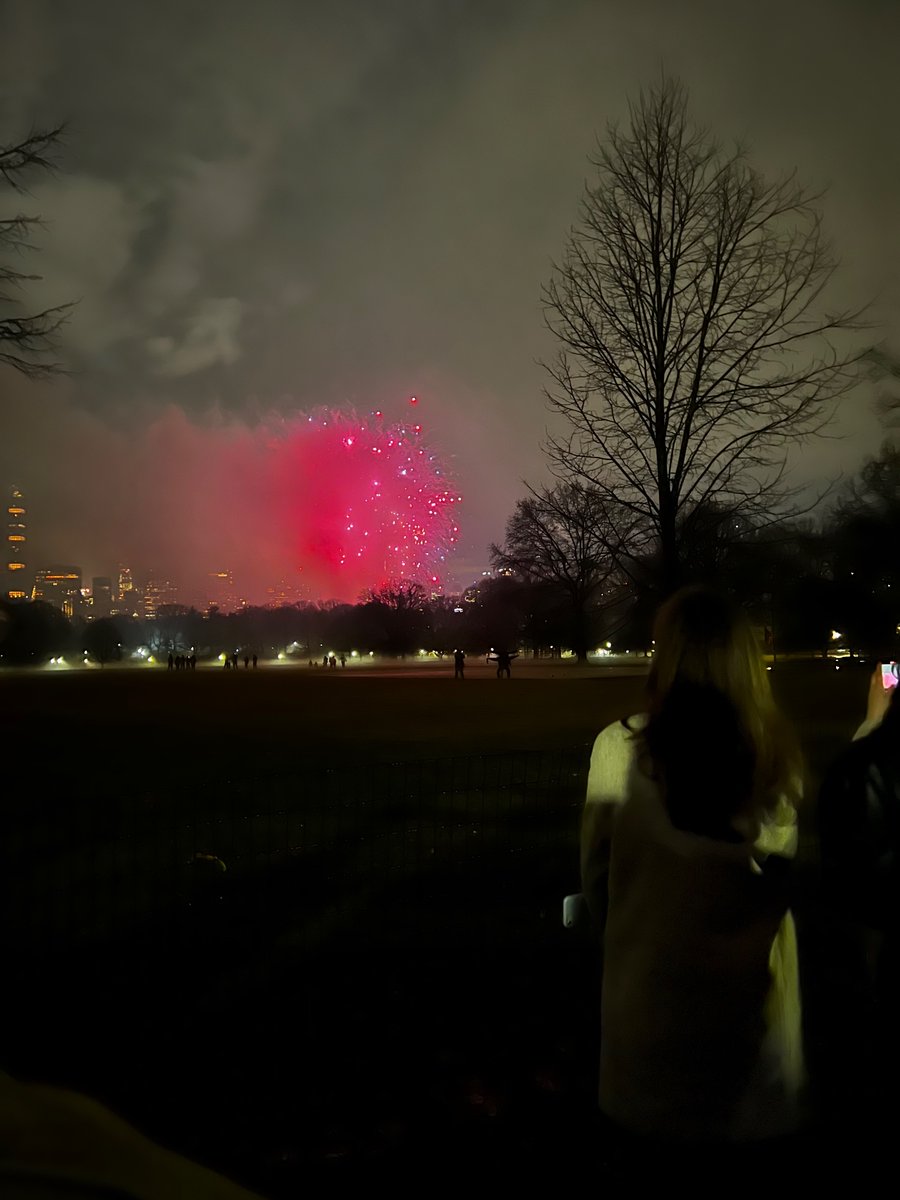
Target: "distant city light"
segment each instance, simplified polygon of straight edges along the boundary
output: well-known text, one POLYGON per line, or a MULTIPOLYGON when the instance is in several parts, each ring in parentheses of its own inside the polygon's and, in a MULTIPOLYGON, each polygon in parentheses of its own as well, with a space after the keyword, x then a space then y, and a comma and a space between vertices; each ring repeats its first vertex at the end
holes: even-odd
POLYGON ((832 641, 839 641, 843 639, 843 634, 836 630, 831 630, 830 637, 832 641))

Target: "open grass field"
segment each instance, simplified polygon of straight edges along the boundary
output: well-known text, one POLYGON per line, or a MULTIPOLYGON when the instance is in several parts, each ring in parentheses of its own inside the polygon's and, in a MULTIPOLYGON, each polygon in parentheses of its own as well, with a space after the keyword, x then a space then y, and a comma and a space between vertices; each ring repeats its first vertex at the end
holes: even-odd
MULTIPOLYGON (((622 659, 609 666, 580 667, 572 662, 514 662, 512 680, 496 680, 493 668, 469 662, 464 682, 452 679, 452 665, 429 662, 335 670, 269 663, 257 670, 229 672, 204 664, 194 673, 167 672, 164 668, 8 672, 0 674, 0 707, 9 736, 19 741, 25 754, 42 756, 41 745, 79 745, 84 755, 73 783, 87 795, 103 789, 104 759, 131 756, 130 786, 137 787, 148 772, 164 772, 167 758, 181 771, 199 757, 205 770, 220 771, 226 763, 243 774, 276 762, 280 770, 294 773, 326 752, 382 760, 579 745, 590 740, 603 725, 640 707, 645 667, 622 659)), ((847 734, 864 709, 867 680, 861 671, 836 672, 832 663, 791 663, 773 672, 773 684, 780 703, 818 759, 827 739, 847 734)))
POLYGON ((244 771, 241 752, 252 753, 258 764, 276 760, 281 770, 297 771, 323 751, 386 759, 576 744, 587 741, 612 714, 637 705, 642 685, 642 669, 578 668, 571 663, 514 665, 514 678, 497 680, 491 667, 469 665, 465 681, 453 680, 452 666, 412 663, 406 667, 327 669, 267 663, 257 670, 231 672, 202 664, 196 672, 108 668, 62 672, 36 671, 0 676, 0 701, 30 742, 43 721, 49 732, 94 743, 102 736, 106 751, 116 753, 118 742, 132 752, 163 756, 170 747, 184 767, 186 745, 196 746, 207 766, 221 754, 244 771))
MULTIPOLYGON (((464 682, 452 679, 452 666, 414 663, 340 671, 264 663, 258 671, 105 669, 0 674, 0 699, 6 754, 2 808, 9 1009, 7 1049, 0 1067, 89 1089, 165 1141, 239 1176, 270 1196, 293 1195, 310 1172, 348 1161, 394 1165, 426 1154, 521 1156, 535 1145, 572 1138, 589 1109, 596 1061, 596 951, 560 926, 561 896, 577 889, 577 825, 591 739, 605 723, 641 708, 642 668, 515 663, 512 681, 470 662, 464 682)), ((771 676, 779 702, 800 731, 815 778, 850 737, 864 707, 867 676, 823 664, 791 664, 771 676)))

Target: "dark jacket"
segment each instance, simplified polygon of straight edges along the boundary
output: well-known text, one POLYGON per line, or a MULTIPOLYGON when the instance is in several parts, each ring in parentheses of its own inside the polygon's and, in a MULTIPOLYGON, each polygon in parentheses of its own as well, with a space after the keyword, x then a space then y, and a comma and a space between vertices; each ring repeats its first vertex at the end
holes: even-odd
POLYGON ((898 958, 900 919, 898 904, 898 859, 900 855, 900 704, 894 702, 881 725, 847 749, 827 775, 819 802, 819 829, 825 902, 833 912, 884 934, 878 973, 878 988, 895 996, 900 972, 898 958))

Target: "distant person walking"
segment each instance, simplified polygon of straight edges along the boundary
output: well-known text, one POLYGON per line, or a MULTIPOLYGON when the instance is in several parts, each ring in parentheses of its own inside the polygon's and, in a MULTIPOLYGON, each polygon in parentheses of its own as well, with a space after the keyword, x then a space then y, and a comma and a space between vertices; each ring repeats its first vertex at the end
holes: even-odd
POLYGON ((336 669, 337 665, 336 657, 332 654, 329 658, 329 669, 336 669))
POLYGON ((248 669, 249 667, 249 656, 245 655, 243 660, 244 664, 244 669, 248 669))
POLYGON ((465 653, 460 648, 454 651, 454 678, 464 679, 465 661, 465 653))
POLYGON ((346 655, 342 652, 340 655, 340 664, 343 669, 346 665, 346 655))
POLYGON ((169 652, 168 657, 168 670, 172 670, 174 667, 174 658, 172 652, 169 652))
POLYGON ((191 654, 190 661, 190 665, 192 670, 196 670, 196 663, 197 661, 195 652, 191 654))
POLYGON ((329 655, 325 654, 322 661, 322 666, 326 668, 329 666, 329 655))
POLYGON ((255 652, 252 656, 252 663, 253 669, 257 669, 258 663, 258 657, 255 652))
POLYGON ((594 742, 581 835, 582 885, 592 914, 603 930, 599 1105, 614 1126, 623 1131, 622 1152, 666 1146, 698 1162, 724 1144, 760 1147, 797 1129, 803 1070, 797 938, 788 904, 789 864, 797 849, 796 805, 801 793, 801 762, 794 736, 776 708, 753 630, 746 616, 723 597, 700 587, 677 592, 661 609, 655 626, 656 651, 647 683, 646 711, 606 727, 594 742))
POLYGON ((236 650, 232 655, 232 666, 234 670, 238 670, 238 654, 236 650))
POLYGON ((497 665, 496 676, 499 680, 505 672, 506 678, 511 678, 511 661, 519 655, 501 651, 489 657, 489 661, 496 661, 497 665))

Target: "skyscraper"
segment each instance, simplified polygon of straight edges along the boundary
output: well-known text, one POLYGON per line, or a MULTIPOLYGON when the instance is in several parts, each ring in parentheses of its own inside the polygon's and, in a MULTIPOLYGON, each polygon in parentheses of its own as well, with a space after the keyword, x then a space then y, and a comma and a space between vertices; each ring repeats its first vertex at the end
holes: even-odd
POLYGON ((2 598, 16 600, 26 600, 29 588, 27 579, 26 554, 26 531, 24 499, 20 490, 13 486, 8 495, 7 512, 6 560, 2 593, 2 598))
POLYGON ((112 581, 110 577, 94 577, 92 581, 91 598, 91 605, 92 615, 98 618, 107 617, 111 614, 113 593, 112 586, 112 581))
POLYGON ((281 607, 293 605, 309 598, 308 589, 305 585, 301 585, 288 579, 282 579, 266 588, 266 607, 281 607))
POLYGON ((32 596, 33 600, 46 602, 62 610, 66 616, 72 617, 81 610, 82 600, 81 592, 82 574, 80 567, 64 564, 55 564, 36 572, 32 596))
POLYGON ((235 590, 233 574, 229 569, 208 573, 208 596, 205 607, 207 608, 215 606, 223 613, 230 613, 238 610, 244 604, 239 598, 235 590))
POLYGON ((127 601, 129 595, 134 589, 133 577, 131 568, 120 564, 118 574, 118 586, 116 599, 119 601, 127 601))
POLYGON ((132 568, 120 564, 113 594, 111 612, 115 615, 122 615, 137 616, 143 612, 143 593, 135 586, 132 568))
POLYGON ((168 579, 163 576, 152 573, 147 580, 143 595, 143 616, 149 619, 156 618, 161 608, 177 604, 178 599, 176 586, 168 579))

